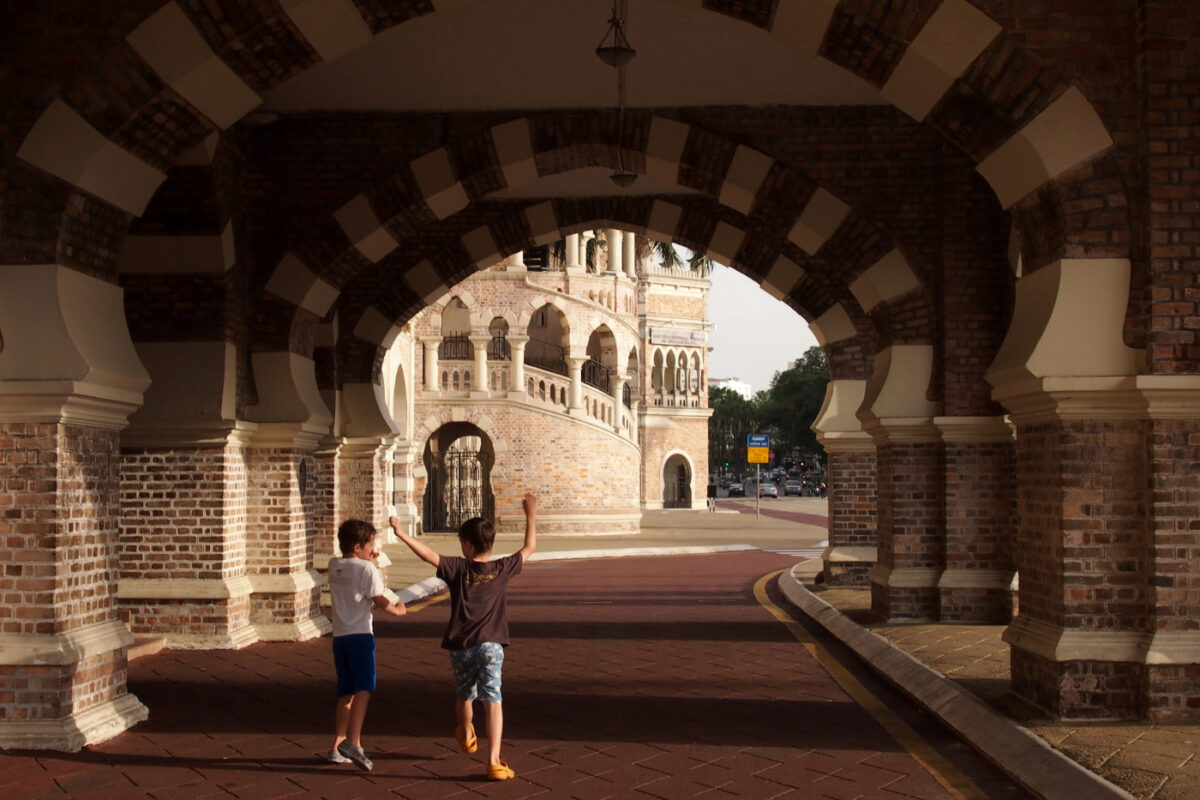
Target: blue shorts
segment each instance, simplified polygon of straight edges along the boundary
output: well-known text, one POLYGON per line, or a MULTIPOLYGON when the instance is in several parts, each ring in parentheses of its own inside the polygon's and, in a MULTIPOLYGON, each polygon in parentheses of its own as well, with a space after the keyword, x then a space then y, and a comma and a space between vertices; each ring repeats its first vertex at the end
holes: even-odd
POLYGON ((375 646, 375 637, 368 633, 336 637, 332 639, 333 654, 337 678, 337 697, 344 697, 362 691, 374 692, 376 687, 375 646))
POLYGON ((498 704, 502 703, 501 686, 501 676, 504 657, 504 647, 497 642, 486 642, 479 645, 459 650, 451 651, 450 655, 457 696, 460 700, 470 701, 480 697, 485 701, 498 704))

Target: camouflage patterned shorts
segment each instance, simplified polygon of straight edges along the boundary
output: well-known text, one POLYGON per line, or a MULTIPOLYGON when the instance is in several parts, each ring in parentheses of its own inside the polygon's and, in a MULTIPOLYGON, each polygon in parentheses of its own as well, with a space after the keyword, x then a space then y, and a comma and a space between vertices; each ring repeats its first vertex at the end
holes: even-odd
POLYGON ((502 703, 501 686, 501 675, 504 656, 504 647, 498 643, 486 642, 476 646, 450 652, 457 697, 462 700, 473 700, 480 696, 484 701, 498 704, 502 703))

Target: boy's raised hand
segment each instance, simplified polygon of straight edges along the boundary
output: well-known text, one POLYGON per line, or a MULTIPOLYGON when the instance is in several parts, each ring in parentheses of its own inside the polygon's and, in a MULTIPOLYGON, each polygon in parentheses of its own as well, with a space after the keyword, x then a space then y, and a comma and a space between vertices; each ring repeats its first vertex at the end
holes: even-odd
POLYGON ((526 516, 531 516, 535 515, 537 506, 537 499, 535 495, 527 492, 523 500, 523 509, 526 516))

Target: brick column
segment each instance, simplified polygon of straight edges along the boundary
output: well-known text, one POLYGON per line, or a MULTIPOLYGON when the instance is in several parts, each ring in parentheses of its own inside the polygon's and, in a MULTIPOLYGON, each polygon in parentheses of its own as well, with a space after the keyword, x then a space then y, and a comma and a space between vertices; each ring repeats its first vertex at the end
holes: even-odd
POLYGON ((938 588, 944 558, 943 447, 940 433, 933 423, 941 407, 926 399, 933 369, 933 349, 924 345, 893 345, 877 354, 862 405, 857 414, 876 445, 878 525, 877 529, 878 561, 870 573, 873 612, 886 619, 925 620, 936 619, 939 612, 938 588))
POLYGON ((1015 596, 1013 554, 1016 541, 1016 490, 1015 447, 1012 429, 1002 417, 937 417, 934 422, 943 436, 945 460, 945 565, 939 582, 940 620, 1006 625, 1013 617, 1015 596))
POLYGON ((75 750, 118 734, 147 716, 147 708, 126 689, 127 649, 134 639, 119 619, 116 606, 119 502, 119 431, 126 426, 129 414, 140 405, 149 379, 134 350, 125 323, 121 288, 57 265, 0 265, 0 317, 11 334, 4 339, 0 372, 0 564, 0 748, 75 750))
POLYGON ((826 452, 828 501, 828 546, 822 555, 824 581, 830 585, 868 586, 868 573, 877 561, 876 465, 875 444, 856 417, 866 389, 866 381, 839 379, 828 383, 824 405, 812 427, 826 452))
POLYGON ((292 641, 318 637, 329 631, 329 621, 319 611, 320 576, 314 564, 319 540, 327 536, 328 532, 318 532, 313 524, 315 499, 311 481, 317 471, 314 455, 321 437, 284 422, 260 426, 247 453, 248 480, 247 569, 252 591, 250 605, 251 620, 261 639, 269 641, 292 641))
POLYGON ((251 584, 247 575, 246 544, 248 474, 245 447, 254 425, 231 426, 223 433, 213 430, 185 437, 182 431, 161 432, 133 427, 123 438, 121 457, 120 614, 135 635, 163 638, 168 646, 178 648, 241 648, 259 639, 250 619, 251 584))

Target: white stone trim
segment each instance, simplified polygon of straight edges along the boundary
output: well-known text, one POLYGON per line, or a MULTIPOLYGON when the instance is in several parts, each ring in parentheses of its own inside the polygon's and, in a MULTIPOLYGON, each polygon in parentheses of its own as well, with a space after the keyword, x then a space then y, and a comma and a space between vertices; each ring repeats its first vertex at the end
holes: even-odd
POLYGON ((828 545, 822 553, 821 558, 826 563, 867 563, 874 564, 878 559, 877 547, 869 546, 838 546, 828 545))
POLYGON ((527 208, 523 212, 533 237, 534 243, 539 246, 554 243, 560 236, 559 225, 551 202, 547 201, 527 208))
POLYGON ((523 117, 491 128, 492 139, 497 151, 507 188, 531 184, 539 179, 530 130, 530 119, 523 117))
POLYGON ((822 187, 818 187, 788 234, 788 240, 811 255, 816 253, 820 248, 835 232, 848 215, 850 210, 849 206, 822 187))
POLYGON ((404 273, 401 279, 427 304, 432 304, 439 298, 447 294, 450 290, 435 269, 430 261, 426 259, 419 262, 404 273))
POLYGON ((890 302, 920 288, 920 282, 903 255, 897 248, 892 251, 866 270, 849 287, 865 312, 869 312, 881 302, 890 302))
POLYGON ((462 185, 457 180, 447 150, 440 147, 416 159, 409 163, 414 176, 427 205, 438 220, 443 220, 467 207, 469 199, 462 185))
POLYGON ((267 292, 305 309, 323 318, 329 308, 339 295, 339 290, 319 278, 297 257, 291 253, 287 253, 277 266, 264 288, 267 292))
POLYGON ((489 228, 485 225, 468 232, 462 238, 462 242, 467 252, 478 268, 485 268, 499 261, 502 256, 489 228))
POLYGON ((690 133, 690 125, 655 115, 651 121, 645 156, 647 177, 674 185, 679 183, 679 164, 690 133))
POLYGON ((8 666, 21 665, 66 665, 75 664, 82 660, 128 647, 134 643, 134 637, 120 620, 116 618, 56 634, 0 634, 0 665, 8 666))
POLYGON ((1013 647, 1055 662, 1074 661, 1095 661, 1141 663, 1147 648, 1147 634, 1135 631, 1098 631, 1068 630, 1052 624, 1020 615, 1005 630, 1002 639, 1013 647))
POLYGON ((810 322, 809 326, 818 342, 823 347, 833 343, 854 337, 858 333, 853 322, 842 305, 838 303, 833 306, 816 319, 810 322))
POLYGON ((352 0, 280 0, 281 7, 324 62, 331 62, 369 43, 372 39, 371 31, 354 6, 352 0))
POLYGON ((878 563, 870 571, 868 576, 871 583, 892 588, 937 588, 939 582, 943 569, 934 567, 906 567, 898 568, 878 563))
POLYGON ((390 346, 400 334, 401 328, 397 326, 381 312, 373 306, 367 306, 354 329, 354 335, 359 338, 385 348, 390 346))
POLYGON ((756 195, 774 163, 772 158, 754 149, 739 144, 736 150, 719 193, 719 202, 744 214, 749 215, 756 195))
POLYGON ((332 625, 329 619, 322 614, 293 623, 260 623, 252 626, 260 641, 305 641, 321 637, 332 632, 332 625))
POLYGON ((121 579, 118 584, 117 595, 120 600, 221 600, 248 596, 251 592, 251 584, 245 575, 226 578, 204 579, 121 579))
POLYGON ((398 247, 399 243, 382 224, 371 206, 369 199, 365 194, 359 194, 334 212, 334 217, 355 248, 372 263, 376 263, 398 247))
POLYGON ((892 345, 876 354, 872 376, 867 386, 860 419, 881 421, 886 417, 892 424, 900 424, 900 418, 924 419, 931 424, 931 418, 940 415, 940 403, 925 399, 933 371, 933 348, 929 345, 892 345))
POLYGON ((673 240, 683 211, 680 206, 655 199, 651 208, 651 212, 647 224, 647 233, 656 234, 667 240, 673 240))
POLYGON ((1013 578, 1015 574, 1015 570, 994 570, 961 568, 951 567, 944 570, 937 584, 938 588, 987 589, 1011 590, 1013 578))
POLYGON ((746 236, 744 231, 724 222, 718 222, 707 248, 707 252, 716 256, 716 260, 726 263, 732 263, 736 260, 736 256, 746 236))
POLYGON ((320 573, 313 569, 298 571, 280 574, 270 573, 249 573, 246 577, 252 594, 293 594, 307 591, 322 585, 324 578, 320 573))
POLYGON ((1097 112, 1078 88, 1071 87, 1024 127, 977 165, 977 170, 993 188, 1002 206, 1006 209, 1048 181, 1054 179, 1111 147, 1114 143, 1097 112))
POLYGON ((779 2, 769 35, 785 45, 805 53, 816 54, 819 50, 839 0, 807 0, 807 2, 793 2, 779 2))
POLYGON ((166 177, 164 173, 108 140, 81 116, 59 99, 54 99, 43 112, 25 138, 17 152, 19 158, 135 216, 141 216, 152 197, 166 177))
POLYGON ((8 720, 0 721, 0 749, 50 750, 76 752, 88 745, 100 743, 116 736, 148 718, 149 710, 134 695, 124 694, 61 719, 24 721, 8 720))
POLYGON ((946 92, 1001 31, 1001 26, 965 0, 944 0, 914 39, 881 91, 884 98, 918 121, 922 121, 946 92))
POLYGON ((835 379, 828 382, 823 404, 811 428, 820 435, 827 436, 838 434, 862 434, 862 424, 856 415, 865 397, 867 381, 856 379, 835 379))
POLYGON ((247 113, 261 104, 262 99, 227 65, 212 51, 176 2, 168 2, 126 37, 129 44, 166 83, 220 128, 229 128, 247 113))
POLYGON ((806 273, 800 265, 785 256, 780 256, 774 263, 760 283, 760 287, 777 300, 783 300, 804 277, 806 273))

